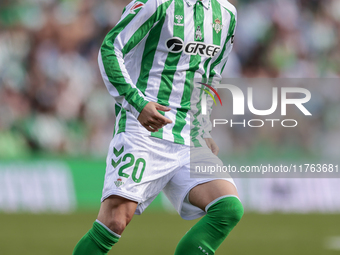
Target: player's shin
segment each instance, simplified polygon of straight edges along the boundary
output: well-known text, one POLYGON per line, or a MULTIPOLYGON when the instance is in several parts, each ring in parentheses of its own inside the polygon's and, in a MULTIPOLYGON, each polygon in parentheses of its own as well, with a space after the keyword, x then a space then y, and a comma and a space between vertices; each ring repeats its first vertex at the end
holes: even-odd
POLYGON ((82 238, 77 244, 73 252, 73 255, 103 255, 107 254, 114 244, 118 242, 120 235, 113 232, 102 223, 100 221, 96 220, 93 225, 93 226, 82 238))
POLYGON ((244 212, 243 207, 239 199, 233 196, 223 197, 219 199, 210 206, 208 205, 206 209, 207 213, 204 217, 191 228, 180 241, 175 251, 175 255, 196 255, 198 254, 213 255, 218 248, 227 236, 240 220, 244 212))

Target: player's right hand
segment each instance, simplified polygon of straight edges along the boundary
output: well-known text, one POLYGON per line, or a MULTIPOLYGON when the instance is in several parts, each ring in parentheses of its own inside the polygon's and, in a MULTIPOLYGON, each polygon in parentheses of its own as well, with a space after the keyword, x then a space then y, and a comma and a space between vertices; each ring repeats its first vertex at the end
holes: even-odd
POLYGON ((152 132, 156 132, 167 124, 172 123, 172 121, 161 114, 157 111, 168 111, 172 110, 169 107, 163 106, 157 103, 153 102, 149 102, 143 109, 140 114, 138 118, 138 120, 141 124, 143 126, 149 131, 152 132))

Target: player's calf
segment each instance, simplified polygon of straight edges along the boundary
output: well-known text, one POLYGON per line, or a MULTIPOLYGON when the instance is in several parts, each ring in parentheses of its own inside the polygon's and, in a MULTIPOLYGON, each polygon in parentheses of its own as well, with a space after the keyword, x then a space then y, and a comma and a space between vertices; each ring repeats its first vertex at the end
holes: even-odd
POLYGON ((77 244, 73 252, 73 255, 83 255, 87 254, 96 255, 104 255, 108 253, 114 244, 118 242, 120 236, 112 231, 108 228, 102 223, 100 221, 96 220, 93 225, 93 226, 83 237, 77 244))
POLYGON ((225 196, 216 200, 211 204, 207 205, 206 209, 207 213, 204 217, 189 230, 181 240, 176 248, 175 255, 194 255, 198 254, 213 255, 217 249, 243 216, 244 210, 240 200, 234 196, 225 196))
POLYGON ((102 202, 100 210, 98 216, 98 220, 101 222, 111 230, 117 234, 121 235, 125 228, 131 220, 135 212, 138 203, 118 196, 111 196, 102 202))
POLYGON ((98 219, 94 222, 93 226, 83 237, 77 244, 73 252, 73 255, 104 255, 108 253, 114 244, 118 242, 120 235, 131 220, 134 213, 136 209, 137 203, 118 196, 111 196, 103 201, 99 212, 98 219))

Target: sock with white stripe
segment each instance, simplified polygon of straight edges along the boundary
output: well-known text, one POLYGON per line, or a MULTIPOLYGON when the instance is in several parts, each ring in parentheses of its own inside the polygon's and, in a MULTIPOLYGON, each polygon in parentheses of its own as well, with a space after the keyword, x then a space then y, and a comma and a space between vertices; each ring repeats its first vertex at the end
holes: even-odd
POLYGON ((240 220, 244 212, 242 204, 237 197, 231 196, 226 197, 222 197, 206 207, 207 214, 188 231, 180 241, 175 251, 175 255, 195 255, 200 254, 209 255, 213 255, 217 249, 240 220))
POLYGON ((93 224, 93 226, 83 237, 77 244, 73 252, 73 255, 103 255, 107 254, 114 244, 118 242, 120 236, 109 229, 102 223, 97 220, 93 224))

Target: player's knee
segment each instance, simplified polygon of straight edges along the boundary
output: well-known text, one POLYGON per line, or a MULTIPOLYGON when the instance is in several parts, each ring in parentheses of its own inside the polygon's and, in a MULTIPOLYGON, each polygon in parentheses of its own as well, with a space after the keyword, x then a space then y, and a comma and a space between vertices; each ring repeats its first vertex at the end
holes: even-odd
POLYGON ((110 220, 106 223, 106 224, 109 229, 118 234, 121 235, 125 228, 126 228, 127 224, 126 220, 122 219, 118 219, 114 218, 110 220))
POLYGON ((234 223, 235 226, 239 221, 240 221, 243 216, 244 212, 244 209, 242 204, 238 199, 233 206, 228 208, 228 209, 226 213, 226 217, 230 219, 230 221, 234 223))
POLYGON ((221 199, 211 206, 208 210, 208 214, 212 215, 214 218, 218 219, 219 224, 229 226, 236 226, 237 224, 241 219, 244 213, 244 209, 242 204, 238 198, 234 197, 227 197, 221 199))
POLYGON ((124 198, 116 196, 111 196, 104 200, 101 206, 98 216, 98 220, 101 222, 111 230, 116 233, 120 235, 124 230, 133 217, 135 210, 135 202, 128 201, 124 198))

